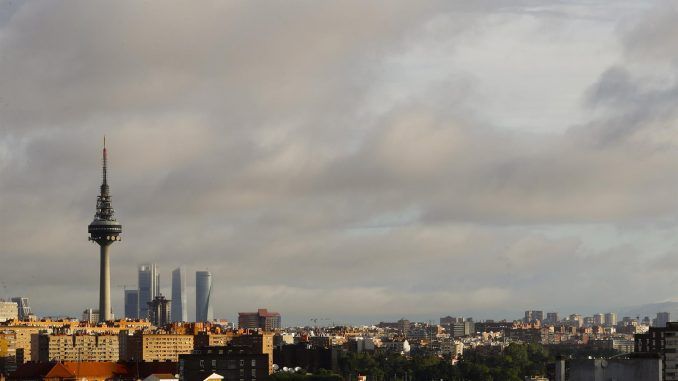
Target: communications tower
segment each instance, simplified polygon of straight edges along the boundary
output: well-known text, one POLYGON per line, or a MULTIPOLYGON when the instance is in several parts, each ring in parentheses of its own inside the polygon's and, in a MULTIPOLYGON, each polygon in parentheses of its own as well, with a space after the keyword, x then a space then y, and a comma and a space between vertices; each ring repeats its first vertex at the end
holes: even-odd
POLYGON ((111 198, 107 181, 107 153, 104 136, 103 160, 102 183, 100 189, 100 193, 97 197, 96 212, 93 221, 88 225, 89 240, 97 243, 100 247, 100 286, 99 309, 99 322, 105 322, 111 319, 110 282, 109 247, 113 242, 121 240, 122 226, 117 221, 114 216, 114 211, 111 204, 111 198))

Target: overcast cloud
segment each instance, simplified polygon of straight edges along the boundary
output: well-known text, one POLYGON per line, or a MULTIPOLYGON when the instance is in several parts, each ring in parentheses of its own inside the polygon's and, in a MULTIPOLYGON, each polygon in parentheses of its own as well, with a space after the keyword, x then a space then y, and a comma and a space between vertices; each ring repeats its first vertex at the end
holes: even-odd
POLYGON ((87 241, 86 226, 92 219, 99 182, 101 140, 106 133, 110 155, 110 184, 117 217, 123 225, 123 242, 112 247, 113 302, 116 314, 122 314, 122 286, 136 287, 136 265, 155 261, 161 269, 163 291, 169 296, 169 274, 179 264, 188 268, 190 317, 194 317, 194 270, 208 269, 213 273, 215 315, 232 320, 237 312, 264 307, 282 312, 285 323, 307 323, 310 317, 325 317, 338 322, 365 322, 403 317, 432 319, 449 314, 513 318, 526 308, 588 313, 677 298, 672 265, 678 250, 678 7, 670 1, 484 1, 209 2, 135 1, 1 2, 0 6, 0 278, 10 295, 28 296, 36 313, 76 315, 98 303, 98 249, 87 241))

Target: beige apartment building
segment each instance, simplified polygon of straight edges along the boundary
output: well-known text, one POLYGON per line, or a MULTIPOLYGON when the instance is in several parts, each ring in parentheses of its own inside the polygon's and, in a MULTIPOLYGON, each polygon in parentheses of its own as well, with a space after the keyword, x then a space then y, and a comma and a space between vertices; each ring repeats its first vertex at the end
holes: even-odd
POLYGON ((61 361, 82 361, 105 362, 114 362, 118 361, 120 357, 119 350, 119 339, 118 335, 111 334, 93 335, 76 335, 54 334, 39 334, 33 336, 33 343, 32 360, 38 362, 61 361))
POLYGON ((12 332, 16 336, 14 337, 15 343, 17 364, 19 365, 32 360, 32 336, 38 334, 42 329, 38 327, 25 327, 22 326, 18 327, 2 328, 7 332, 12 332))
POLYGON ((0 322, 4 322, 18 319, 18 304, 14 302, 7 302, 0 299, 0 322))
POLYGON ((273 372, 273 334, 269 332, 253 332, 234 336, 230 342, 232 345, 240 345, 249 347, 256 353, 268 354, 268 366, 269 374, 273 372))
POLYGON ((155 334, 138 332, 131 335, 123 330, 120 335, 120 344, 121 360, 126 361, 143 361, 147 362, 160 361, 158 362, 170 361, 177 362, 180 354, 190 354, 194 348, 194 335, 164 334, 155 334))

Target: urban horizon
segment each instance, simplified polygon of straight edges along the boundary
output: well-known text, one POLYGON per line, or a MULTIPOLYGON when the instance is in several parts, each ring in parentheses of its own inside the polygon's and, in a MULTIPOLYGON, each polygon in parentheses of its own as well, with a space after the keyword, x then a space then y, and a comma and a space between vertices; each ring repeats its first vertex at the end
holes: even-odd
POLYGON ((595 375, 620 381, 678 381, 678 319, 675 273, 678 256, 678 2, 663 0, 423 0, 261 1, 101 0, 37 1, 13 0, 0 4, 0 381, 469 381, 583 381, 595 375))
POLYGON ((306 8, 321 25, 306 25, 323 38, 289 26, 306 24, 294 9, 272 7, 281 18, 270 19, 254 5, 234 7, 250 19, 241 29, 259 48, 245 49, 229 28, 213 17, 227 11, 216 4, 206 9, 186 9, 186 5, 104 5, 105 10, 78 2, 62 7, 15 2, 0 5, 1 49, 13 52, 0 67, 3 128, 0 137, 1 240, 5 264, 0 271, 8 295, 27 295, 41 314, 69 315, 96 305, 97 263, 92 245, 81 239, 83 221, 91 221, 102 135, 109 138, 113 203, 125 227, 124 240, 110 249, 113 310, 122 311, 120 285, 135 285, 134 265, 155 262, 167 273, 174 267, 209 268, 215 277, 214 302, 216 316, 232 316, 236 312, 265 305, 302 323, 306 316, 336 316, 337 320, 366 322, 372 316, 436 316, 455 312, 482 317, 510 317, 535 306, 573 312, 617 311, 678 299, 669 275, 678 234, 674 151, 672 147, 671 49, 660 49, 672 33, 649 33, 646 24, 670 30, 674 8, 661 2, 614 2, 602 7, 559 3, 498 5, 491 1, 484 4, 391 5, 382 23, 373 23, 369 16, 385 10, 368 4, 327 5, 306 8), (134 26, 119 36, 130 45, 114 44, 118 26, 109 14, 134 26), (88 42, 70 50, 71 42, 84 35, 88 42), (184 24, 179 14, 195 14, 195 19, 184 24), (280 47, 288 47, 296 55, 281 55, 280 47), (134 8, 149 19, 132 16, 134 8))

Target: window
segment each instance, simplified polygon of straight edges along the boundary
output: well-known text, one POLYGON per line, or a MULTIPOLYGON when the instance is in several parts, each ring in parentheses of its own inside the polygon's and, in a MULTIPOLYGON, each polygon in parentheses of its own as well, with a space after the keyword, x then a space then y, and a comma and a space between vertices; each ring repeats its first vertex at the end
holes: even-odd
POLYGON ((216 367, 217 360, 215 359, 213 359, 212 362, 212 367, 216 367))
POLYGON ((204 368, 204 360, 200 360, 199 362, 200 368, 204 368))
POLYGON ((245 362, 244 359, 240 359, 239 362, 239 366, 242 367, 243 367, 245 362))
POLYGON ((251 374, 252 378, 256 378, 256 369, 251 369, 251 374))
POLYGON ((243 377, 244 375, 244 369, 240 369, 239 371, 240 375, 240 377, 243 377))
POLYGON ((252 359, 251 362, 251 367, 255 367, 256 365, 256 359, 252 359))

